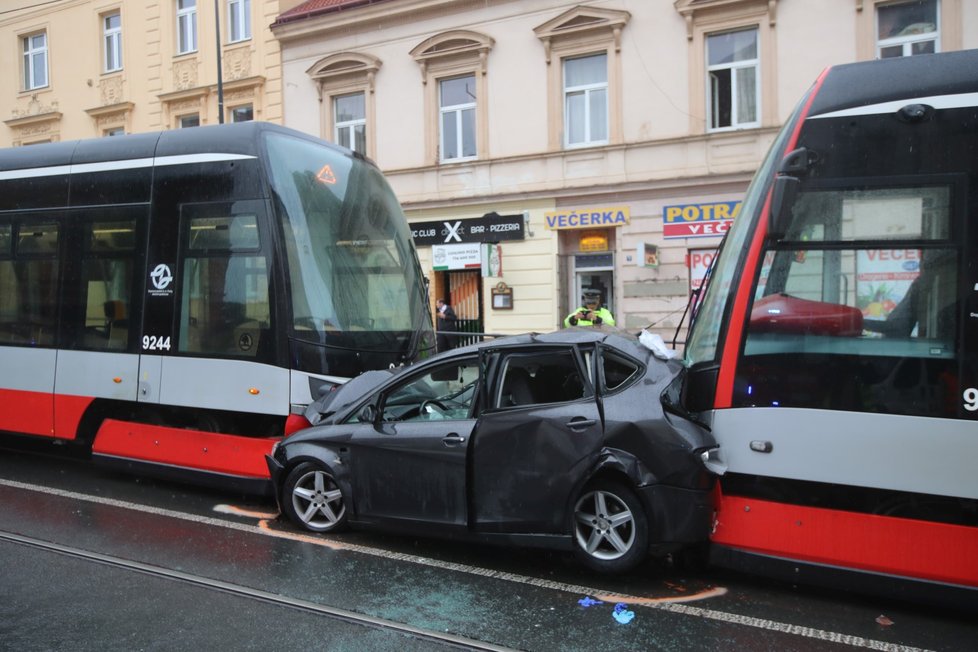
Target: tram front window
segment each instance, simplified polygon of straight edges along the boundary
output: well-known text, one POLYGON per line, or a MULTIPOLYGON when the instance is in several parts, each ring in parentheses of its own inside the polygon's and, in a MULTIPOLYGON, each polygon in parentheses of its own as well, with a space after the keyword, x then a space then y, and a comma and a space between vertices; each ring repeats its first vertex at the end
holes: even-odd
POLYGON ((431 329, 424 307, 424 291, 406 220, 394 195, 378 169, 368 163, 317 143, 272 133, 267 138, 273 190, 282 223, 287 259, 292 320, 292 357, 301 371, 353 377, 365 369, 410 361, 428 338, 421 337, 431 329))

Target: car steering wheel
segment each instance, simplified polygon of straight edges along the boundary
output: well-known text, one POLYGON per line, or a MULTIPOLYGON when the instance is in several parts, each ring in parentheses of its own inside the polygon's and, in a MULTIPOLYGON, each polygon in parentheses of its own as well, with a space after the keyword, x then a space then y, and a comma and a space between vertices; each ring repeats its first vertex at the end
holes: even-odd
POLYGON ((438 407, 440 412, 444 413, 448 412, 449 408, 445 404, 440 401, 436 399, 427 399, 422 402, 419 409, 419 413, 423 415, 428 413, 427 407, 431 405, 438 407))

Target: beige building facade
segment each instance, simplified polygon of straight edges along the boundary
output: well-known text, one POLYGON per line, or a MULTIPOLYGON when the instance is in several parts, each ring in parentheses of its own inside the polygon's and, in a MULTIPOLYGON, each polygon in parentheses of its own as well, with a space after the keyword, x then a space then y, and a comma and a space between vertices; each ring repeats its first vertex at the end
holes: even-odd
POLYGON ((0 118, 5 126, 0 129, 0 147, 220 123, 218 80, 218 33, 219 29, 224 121, 254 119, 282 123, 280 46, 268 27, 278 14, 293 7, 299 0, 155 0, 63 0, 56 2, 5 0, 0 6, 0 118))
POLYGON ((682 314, 768 146, 802 94, 826 66, 871 58, 978 47, 978 6, 968 0, 819 0, 598 0, 575 2, 550 0, 310 0, 279 16, 271 28, 282 50, 284 124, 357 149, 374 159, 388 176, 412 223, 428 233, 434 225, 449 245, 468 253, 446 255, 444 248, 415 240, 434 293, 461 307, 460 317, 475 321, 487 332, 545 331, 558 327, 586 288, 598 289, 620 325, 632 330, 647 327, 671 340, 682 314), (491 233, 469 234, 492 214, 525 217, 519 238, 495 242, 491 233), (470 267, 477 254, 469 240, 482 244, 482 271, 470 267))

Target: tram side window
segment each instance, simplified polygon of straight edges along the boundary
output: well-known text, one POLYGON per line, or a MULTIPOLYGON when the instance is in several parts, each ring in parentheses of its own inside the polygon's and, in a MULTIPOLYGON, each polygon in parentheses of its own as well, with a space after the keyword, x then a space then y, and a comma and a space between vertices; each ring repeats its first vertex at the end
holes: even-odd
POLYGON ((128 348, 130 334, 129 319, 135 249, 135 221, 130 220, 115 222, 96 222, 86 227, 82 268, 82 288, 85 303, 83 346, 88 349, 122 351, 128 348))
POLYGON ((32 346, 54 346, 57 326, 58 247, 59 239, 58 225, 51 223, 0 224, 0 344, 14 344, 32 346))
POLYGON ((257 215, 253 213, 238 213, 230 211, 215 216, 213 207, 184 207, 184 232, 183 281, 180 318, 179 352, 255 358, 260 354, 261 344, 270 338, 269 272, 260 237, 257 215))
POLYGON ((865 190, 824 190, 801 195, 793 208, 791 225, 783 240, 768 246, 748 324, 743 362, 738 368, 738 396, 743 405, 787 405, 953 417, 957 390, 958 282, 961 254, 951 238, 951 193, 948 186, 865 190))

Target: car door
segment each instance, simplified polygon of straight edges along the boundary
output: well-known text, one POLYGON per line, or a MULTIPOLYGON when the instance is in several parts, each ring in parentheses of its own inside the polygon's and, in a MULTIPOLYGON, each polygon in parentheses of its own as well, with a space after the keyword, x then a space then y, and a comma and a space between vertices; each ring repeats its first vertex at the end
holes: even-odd
POLYGON ((574 346, 538 346, 531 348, 495 352, 493 383, 487 393, 488 407, 482 414, 472 439, 471 485, 474 525, 486 531, 558 533, 565 530, 566 507, 573 491, 589 470, 602 445, 603 427, 584 354, 574 346))
POLYGON ((354 430, 351 459, 357 515, 366 520, 392 519, 463 526, 467 523, 466 456, 475 422, 473 411, 481 380, 478 356, 470 356, 427 366, 380 392, 371 404, 376 412, 370 423, 361 424, 354 430))

